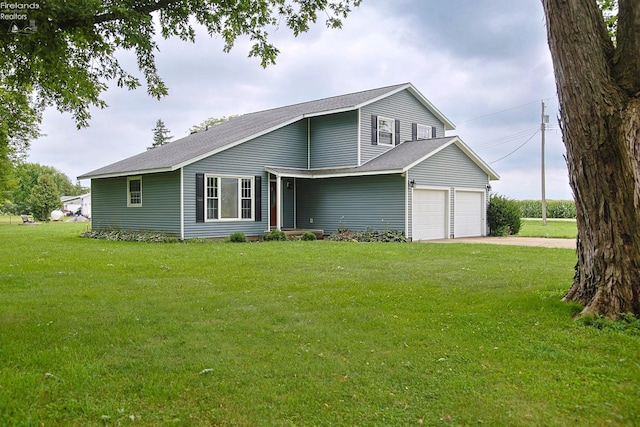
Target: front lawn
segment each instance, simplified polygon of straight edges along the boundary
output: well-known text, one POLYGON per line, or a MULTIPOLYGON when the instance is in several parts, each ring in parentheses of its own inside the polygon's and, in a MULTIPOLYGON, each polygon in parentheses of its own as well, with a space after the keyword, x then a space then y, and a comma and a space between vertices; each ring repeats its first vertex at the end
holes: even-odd
POLYGON ((504 246, 330 242, 198 243, 157 244, 101 241, 77 237, 88 225, 60 223, 35 226, 0 225, 0 425, 217 425, 221 426, 436 425, 639 425, 640 336, 632 330, 597 329, 572 320, 579 307, 559 301, 571 283, 575 261, 574 250, 504 246))
POLYGON ((543 225, 542 219, 521 219, 521 227, 517 236, 522 237, 562 238, 576 239, 577 235, 577 228, 575 220, 567 219, 548 219, 546 225, 543 225))

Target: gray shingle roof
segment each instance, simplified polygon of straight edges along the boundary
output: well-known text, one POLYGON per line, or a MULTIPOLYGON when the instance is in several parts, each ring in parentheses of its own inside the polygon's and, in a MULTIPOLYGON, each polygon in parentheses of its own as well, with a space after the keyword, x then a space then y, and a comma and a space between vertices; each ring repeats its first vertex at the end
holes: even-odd
POLYGON ((368 162, 360 166, 334 168, 304 169, 300 169, 273 167, 267 167, 268 171, 278 174, 312 178, 324 178, 342 176, 354 176, 384 173, 402 173, 411 165, 417 161, 422 161, 437 150, 453 142, 458 137, 444 137, 426 140, 408 141, 401 144, 372 159, 368 162))
MULTIPOLYGON (((404 89, 410 89, 428 103, 410 83, 406 83, 301 103, 243 115, 226 122, 218 124, 205 131, 192 134, 188 136, 79 176, 80 179, 107 177, 175 170, 181 167, 206 157, 226 148, 256 137, 303 118, 335 112, 353 110, 404 89)), ((448 128, 453 128, 453 124, 434 107, 428 104, 443 120, 448 128)))
POLYGON ((357 176, 381 174, 403 173, 418 163, 422 162, 442 149, 452 144, 456 144, 470 159, 486 172, 491 180, 496 180, 500 177, 485 163, 457 136, 450 136, 425 140, 407 141, 387 151, 381 155, 360 166, 352 167, 317 169, 313 170, 272 167, 265 168, 270 172, 282 176, 291 176, 305 178, 324 178, 348 176, 357 176))

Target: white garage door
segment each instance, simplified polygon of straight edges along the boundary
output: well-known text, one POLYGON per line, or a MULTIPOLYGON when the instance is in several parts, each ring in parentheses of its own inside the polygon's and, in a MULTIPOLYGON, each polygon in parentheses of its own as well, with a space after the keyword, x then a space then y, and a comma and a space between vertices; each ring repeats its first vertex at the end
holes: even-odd
POLYGON ((456 238, 463 237, 471 237, 482 236, 484 228, 483 226, 484 218, 483 209, 484 205, 483 200, 484 196, 484 192, 460 191, 456 191, 455 196, 454 232, 456 238))
POLYGON ((447 212, 447 191, 441 190, 433 190, 415 189, 413 193, 412 240, 427 240, 447 238, 446 226, 447 224, 446 216, 447 212))

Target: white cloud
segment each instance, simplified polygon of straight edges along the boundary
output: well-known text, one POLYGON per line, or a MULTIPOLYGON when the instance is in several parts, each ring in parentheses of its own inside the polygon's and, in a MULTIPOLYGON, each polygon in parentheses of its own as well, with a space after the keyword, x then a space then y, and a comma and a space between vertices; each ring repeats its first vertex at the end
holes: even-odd
MULTIPOLYGON (((246 58, 251 42, 242 38, 228 55, 222 52, 223 42, 199 30, 195 45, 174 39, 159 41, 158 68, 171 93, 159 101, 149 97, 144 88, 134 91, 112 88, 104 96, 110 107, 94 111, 89 128, 77 131, 70 117, 51 110, 45 114, 43 131, 49 135, 32 143, 29 160, 53 166, 73 177, 145 150, 152 142, 152 129, 157 119, 162 119, 176 138, 186 136, 188 128, 207 118, 243 113, 404 82, 411 82, 458 126, 455 132, 473 149, 488 163, 505 156, 524 142, 526 138, 508 138, 540 126, 540 100, 547 99, 552 123, 556 123, 557 105, 551 60, 548 49, 541 5, 538 0, 452 0, 448 2, 425 2, 421 0, 367 0, 346 19, 342 30, 327 30, 320 21, 307 33, 295 38, 283 27, 272 33, 273 40, 281 52, 276 65, 262 69, 257 58, 246 58)), ((540 133, 528 144, 503 160, 491 165, 503 178, 493 185, 494 190, 513 198, 539 198, 540 133)), ((564 151, 559 132, 547 131, 547 193, 550 198, 571 198, 563 155, 564 151)), ((129 70, 135 70, 135 59, 131 53, 121 53, 129 70)))

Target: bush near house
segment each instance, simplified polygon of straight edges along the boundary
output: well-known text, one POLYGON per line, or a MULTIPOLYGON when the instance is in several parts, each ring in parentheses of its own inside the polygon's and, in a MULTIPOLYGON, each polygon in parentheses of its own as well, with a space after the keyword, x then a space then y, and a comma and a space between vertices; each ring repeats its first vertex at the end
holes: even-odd
POLYGON ((286 235, 283 231, 279 230, 272 230, 272 231, 265 233, 261 236, 261 240, 264 241, 284 241, 288 240, 286 235))
POLYGON ((490 235, 495 236, 505 236, 518 234, 521 226, 521 216, 520 209, 516 201, 504 196, 493 194, 491 196, 487 213, 488 224, 490 229, 490 235))
MULTIPOLYGON (((547 210, 547 218, 558 219, 576 219, 576 213, 575 202, 572 200, 546 200, 547 210)), ((518 204, 522 218, 542 218, 542 205, 541 200, 519 200, 515 202, 518 204)))
POLYGON ((317 239, 316 235, 312 232, 306 231, 308 232, 304 232, 301 237, 301 240, 306 241, 313 241, 317 240, 317 239))
POLYGON ((364 231, 353 231, 346 229, 340 229, 336 232, 331 234, 328 239, 334 241, 346 241, 369 242, 398 242, 403 243, 408 241, 402 231, 394 230, 389 230, 379 231, 368 228, 364 231))
POLYGON ((236 243, 246 243, 247 239, 245 234, 241 232, 237 232, 232 234, 229 236, 229 242, 236 243))

